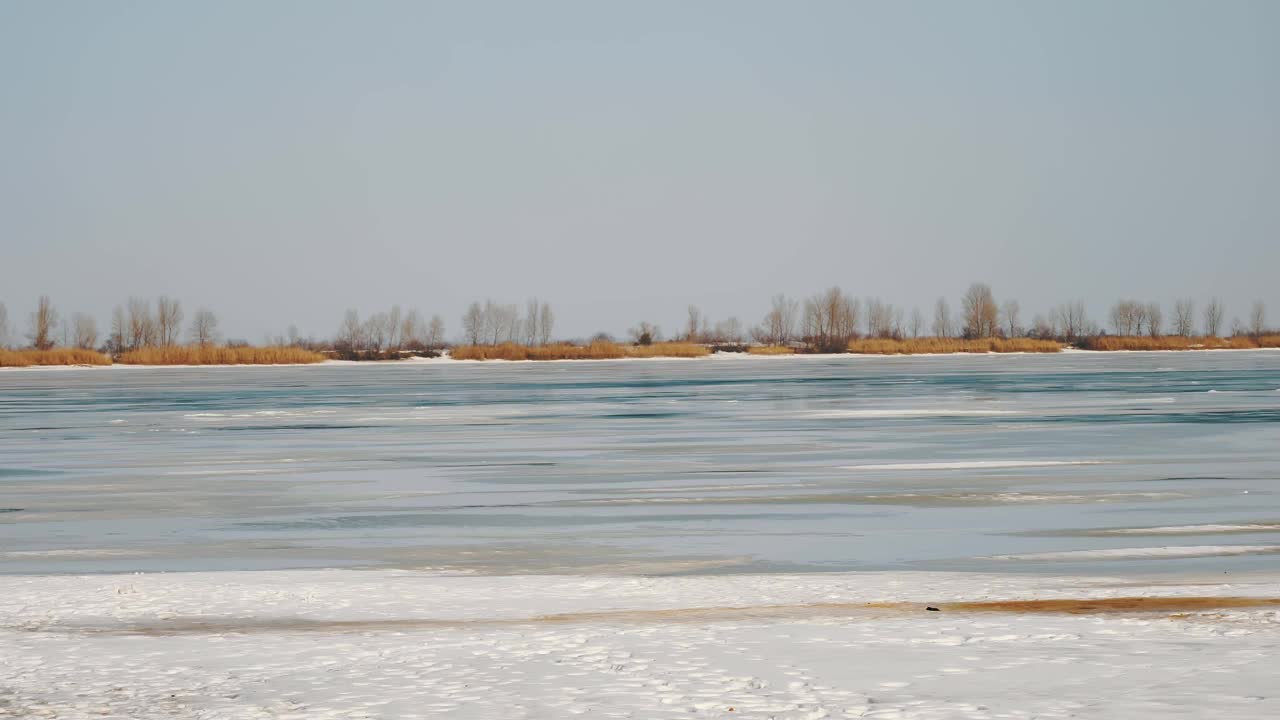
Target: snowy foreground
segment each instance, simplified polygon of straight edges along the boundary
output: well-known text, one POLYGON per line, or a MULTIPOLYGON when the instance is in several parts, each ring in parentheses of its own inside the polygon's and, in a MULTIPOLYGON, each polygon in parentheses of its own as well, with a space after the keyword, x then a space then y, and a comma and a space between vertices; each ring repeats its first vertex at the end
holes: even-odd
POLYGON ((1228 577, 1160 582, 1080 578, 908 573, 650 578, 442 576, 408 571, 325 570, 0 578, 0 717, 241 718, 559 718, 577 715, 604 718, 712 717, 1049 718, 1280 717, 1280 606, 1267 601, 1280 594, 1280 576, 1228 577), (1136 598, 1170 598, 1157 602, 956 605, 965 601, 1136 598))

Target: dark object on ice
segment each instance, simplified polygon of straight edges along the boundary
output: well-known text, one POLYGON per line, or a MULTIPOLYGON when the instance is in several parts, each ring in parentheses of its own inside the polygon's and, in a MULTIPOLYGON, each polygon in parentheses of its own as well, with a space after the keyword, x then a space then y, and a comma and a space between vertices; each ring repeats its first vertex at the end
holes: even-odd
POLYGON ((23 511, 23 508, 0 508, 0 513, 14 513, 23 511))
POLYGON ((936 607, 931 606, 927 606, 925 611, 940 611, 940 609, 936 607))

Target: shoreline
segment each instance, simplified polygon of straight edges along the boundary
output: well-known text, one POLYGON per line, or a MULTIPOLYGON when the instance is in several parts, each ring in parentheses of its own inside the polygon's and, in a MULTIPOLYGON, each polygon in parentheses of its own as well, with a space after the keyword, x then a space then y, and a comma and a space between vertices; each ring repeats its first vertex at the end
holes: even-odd
POLYGON ((745 359, 762 361, 856 359, 901 359, 910 358, 1059 356, 1063 355, 1096 356, 1158 354, 1196 355, 1202 353, 1280 353, 1280 348, 1209 348, 1182 350, 1091 350, 1075 348, 1065 348, 1057 353, 1029 352, 997 352, 971 353, 967 352, 891 354, 869 353, 823 353, 761 354, 722 352, 699 357, 640 357, 537 360, 456 360, 446 355, 434 358, 409 358, 398 360, 358 361, 331 359, 316 363, 242 364, 167 365, 114 363, 110 365, 50 365, 19 367, 0 367, 0 372, 13 371, 112 370, 177 369, 338 367, 342 366, 365 367, 391 367, 449 365, 497 365, 530 364, 643 362, 678 361, 688 362, 745 359))
POLYGON ((194 365, 132 365, 121 363, 106 365, 32 365, 25 368, 0 368, 0 372, 41 372, 45 370, 190 370, 232 368, 337 368, 341 366, 357 366, 361 368, 399 368, 416 365, 544 365, 562 363, 654 363, 658 361, 684 361, 688 363, 742 359, 766 361, 801 360, 837 360, 846 357, 851 360, 880 359, 907 359, 911 357, 1000 357, 1080 355, 1196 355, 1204 352, 1280 352, 1280 347, 1209 347, 1192 350, 1086 350, 1076 347, 1067 347, 1058 352, 914 352, 910 354, 880 354, 876 352, 798 352, 788 355, 754 355, 749 352, 717 352, 699 357, 592 357, 588 359, 528 360, 455 360, 446 355, 438 357, 408 357, 402 360, 325 360, 320 363, 301 363, 194 365))

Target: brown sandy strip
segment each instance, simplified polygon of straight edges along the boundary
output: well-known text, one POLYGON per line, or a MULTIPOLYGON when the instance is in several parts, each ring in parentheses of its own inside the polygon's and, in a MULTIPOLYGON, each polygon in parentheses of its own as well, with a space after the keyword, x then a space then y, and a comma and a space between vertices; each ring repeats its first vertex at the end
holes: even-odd
POLYGON ((180 618, 139 624, 106 626, 72 625, 41 626, 34 624, 13 628, 37 632, 70 632, 94 634, 158 636, 279 632, 356 633, 360 632, 510 628, 534 625, 685 623, 740 621, 785 620, 826 617, 869 617, 898 616, 914 613, 932 616, 949 613, 1054 614, 1085 615, 1152 613, 1183 617, 1191 613, 1233 609, 1280 608, 1280 598, 1236 596, 1136 596, 1116 598, 972 601, 935 604, 940 613, 927 612, 923 603, 890 602, 872 603, 832 603, 584 612, 567 613, 518 618, 484 619, 428 619, 327 620, 299 618, 180 618))

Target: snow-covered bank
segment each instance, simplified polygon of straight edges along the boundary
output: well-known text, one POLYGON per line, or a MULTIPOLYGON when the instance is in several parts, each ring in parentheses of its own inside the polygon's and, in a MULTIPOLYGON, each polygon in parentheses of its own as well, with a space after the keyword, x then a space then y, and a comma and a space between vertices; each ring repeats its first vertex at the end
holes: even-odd
POLYGON ((1280 348, 1211 348, 1184 350, 1088 350, 1067 347, 1056 353, 1012 352, 966 352, 889 354, 867 353, 810 353, 767 355, 729 352, 721 352, 699 357, 634 357, 595 359, 519 360, 455 360, 446 354, 435 358, 412 357, 399 360, 372 361, 327 360, 315 363, 172 365, 142 365, 118 363, 100 366, 82 365, 61 365, 0 368, 0 372, 38 372, 76 370, 108 371, 113 370, 250 368, 287 368, 348 366, 365 368, 384 367, 458 365, 500 367, 529 364, 542 365, 593 363, 635 363, 742 360, 767 363, 833 360, 863 361, 879 359, 946 358, 1052 357, 1066 355, 1088 357, 1162 355, 1195 355, 1205 353, 1251 353, 1280 354, 1280 348))
POLYGON ((1263 604, 1280 594, 1280 575, 1132 583, 1112 579, 956 574, 891 573, 660 578, 443 576, 407 571, 326 570, 132 575, 6 577, 0 601, 0 717, 388 718, 731 717, 765 718, 880 717, 902 718, 1075 717, 1157 718, 1171 715, 1267 718, 1280 715, 1270 658, 1280 649, 1280 607, 1263 604), (1017 606, 956 607, 962 601, 1132 598, 1139 596, 1178 598, 1151 612, 1106 612, 1108 603, 1066 605, 1067 612, 1028 612, 1017 606))

